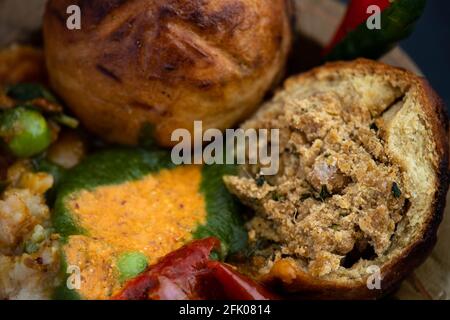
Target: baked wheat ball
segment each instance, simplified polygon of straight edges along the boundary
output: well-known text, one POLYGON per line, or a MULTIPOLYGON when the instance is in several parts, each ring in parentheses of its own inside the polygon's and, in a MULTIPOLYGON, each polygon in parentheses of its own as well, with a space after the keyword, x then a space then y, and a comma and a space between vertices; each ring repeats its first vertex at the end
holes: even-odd
POLYGON ((88 129, 108 141, 135 145, 145 124, 153 125, 155 139, 163 146, 172 146, 171 135, 174 129, 185 128, 192 130, 194 120, 203 120, 203 129, 232 127, 252 113, 282 73, 291 44, 291 33, 288 1, 281 0, 50 0, 47 5, 44 22, 44 32, 46 60, 52 86, 88 129), (68 30, 66 23, 68 18, 67 9, 69 5, 78 5, 81 10, 81 30, 68 30))

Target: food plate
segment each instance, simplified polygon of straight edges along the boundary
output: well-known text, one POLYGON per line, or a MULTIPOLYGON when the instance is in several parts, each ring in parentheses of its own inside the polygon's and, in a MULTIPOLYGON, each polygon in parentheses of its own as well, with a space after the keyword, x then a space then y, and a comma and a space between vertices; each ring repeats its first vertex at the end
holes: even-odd
MULTIPOLYGON (((321 48, 329 41, 337 27, 345 9, 343 5, 337 1, 325 0, 295 0, 296 24, 297 30, 302 35, 296 46, 302 55, 291 57, 291 69, 286 71, 290 74, 297 73, 308 69, 316 63, 315 59, 321 48)), ((450 253, 446 247, 450 240, 450 221, 449 208, 447 207, 444 221, 441 225, 437 244, 433 252, 423 265, 416 270, 408 279, 404 281, 394 297, 400 299, 448 299, 450 290, 450 253)), ((26 1, 0 0, 0 48, 16 42, 37 44, 41 42, 39 33, 45 0, 30 0, 26 1)), ((407 69, 417 74, 421 74, 420 69, 406 53, 398 47, 387 54, 381 60, 391 65, 407 69)))

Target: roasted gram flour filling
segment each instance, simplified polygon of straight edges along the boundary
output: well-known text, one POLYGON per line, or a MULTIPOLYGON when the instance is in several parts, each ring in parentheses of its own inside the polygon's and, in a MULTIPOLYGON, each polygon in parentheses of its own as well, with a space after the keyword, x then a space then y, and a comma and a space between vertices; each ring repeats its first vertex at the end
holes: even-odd
POLYGON ((247 224, 250 240, 253 247, 253 261, 265 261, 259 268, 268 267, 266 261, 274 261, 282 257, 292 257, 301 263, 311 275, 321 277, 334 272, 341 268, 350 268, 362 258, 368 260, 381 256, 389 250, 396 227, 406 211, 408 195, 403 191, 402 172, 399 166, 391 162, 383 141, 384 131, 382 117, 375 118, 362 108, 346 107, 335 92, 315 93, 305 99, 295 98, 287 99, 284 104, 246 124, 254 128, 280 128, 280 171, 275 177, 259 176, 260 168, 257 164, 243 167, 240 176, 229 176, 224 179, 230 190, 255 211, 255 215, 247 224))

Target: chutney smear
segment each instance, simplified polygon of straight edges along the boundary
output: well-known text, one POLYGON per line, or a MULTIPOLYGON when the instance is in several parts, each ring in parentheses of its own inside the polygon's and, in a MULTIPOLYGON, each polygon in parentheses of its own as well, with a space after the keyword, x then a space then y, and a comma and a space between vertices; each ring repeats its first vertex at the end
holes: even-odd
POLYGON ((180 247, 192 238, 192 234, 198 225, 204 224, 206 220, 205 201, 199 189, 201 178, 201 166, 183 166, 170 170, 162 170, 157 173, 148 175, 141 180, 127 182, 117 185, 96 187, 93 191, 85 190, 78 192, 68 200, 68 207, 77 218, 80 226, 87 231, 92 238, 106 242, 120 252, 131 251, 140 251, 148 257, 150 263, 156 262, 159 258, 180 247))

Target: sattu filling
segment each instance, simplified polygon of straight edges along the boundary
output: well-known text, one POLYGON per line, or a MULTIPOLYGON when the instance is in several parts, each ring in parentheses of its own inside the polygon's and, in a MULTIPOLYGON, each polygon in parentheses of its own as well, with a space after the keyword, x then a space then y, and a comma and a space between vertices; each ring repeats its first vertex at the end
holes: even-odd
POLYGON ((247 223, 253 254, 253 263, 262 270, 281 258, 290 257, 295 259, 314 276, 324 276, 343 268, 351 268, 361 259, 370 260, 382 255, 389 250, 397 224, 401 220, 407 206, 407 196, 402 187, 402 173, 399 166, 391 162, 383 140, 384 133, 382 117, 376 119, 360 108, 346 108, 337 94, 331 92, 315 94, 305 99, 289 100, 278 110, 276 116, 272 113, 252 123, 253 127, 264 128, 280 128, 280 171, 276 176, 266 177, 259 175, 260 167, 256 165, 243 167, 241 177, 225 177, 228 188, 255 211, 255 216, 247 223))
POLYGON ((81 270, 83 281, 80 291, 85 298, 103 298, 113 290, 115 278, 111 272, 115 257, 120 253, 137 251, 146 255, 150 264, 154 263, 161 257, 179 248, 188 241, 192 239, 192 235, 198 226, 206 222, 206 208, 204 198, 199 189, 201 181, 201 166, 181 166, 171 170, 163 170, 157 173, 149 175, 138 181, 132 181, 116 185, 98 187, 91 191, 82 191, 77 193, 68 201, 67 206, 76 218, 80 227, 87 231, 87 236, 71 236, 65 250, 68 263, 79 266, 81 270))

